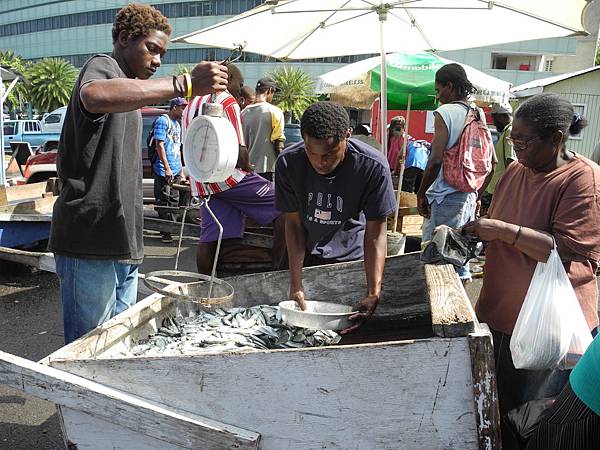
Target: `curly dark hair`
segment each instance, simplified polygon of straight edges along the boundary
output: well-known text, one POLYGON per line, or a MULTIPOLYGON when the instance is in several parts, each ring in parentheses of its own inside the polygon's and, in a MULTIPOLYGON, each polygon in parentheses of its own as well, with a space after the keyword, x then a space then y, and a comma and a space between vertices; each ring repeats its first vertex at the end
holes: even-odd
POLYGON ((112 33, 113 43, 116 42, 121 31, 126 31, 129 38, 134 38, 142 36, 146 36, 153 30, 161 31, 168 35, 173 31, 167 19, 160 11, 149 5, 136 3, 132 3, 118 11, 113 24, 112 33))
POLYGON ((345 109, 337 103, 328 101, 322 101, 313 104, 305 111, 301 119, 301 134, 306 135, 318 139, 323 139, 334 138, 339 141, 345 139, 350 127, 349 115, 345 109))
POLYGON ((520 105, 515 114, 515 119, 519 119, 524 120, 534 128, 541 137, 545 137, 557 131, 561 131, 566 135, 575 135, 580 133, 583 128, 587 125, 587 120, 575 113, 572 105, 566 98, 554 93, 543 93, 530 98, 520 105))
POLYGON ((476 92, 476 89, 468 79, 467 75, 464 69, 460 64, 455 63, 451 63, 445 65, 438 69, 435 75, 435 82, 443 85, 449 82, 452 83, 454 93, 461 98, 467 98, 472 93, 476 92))

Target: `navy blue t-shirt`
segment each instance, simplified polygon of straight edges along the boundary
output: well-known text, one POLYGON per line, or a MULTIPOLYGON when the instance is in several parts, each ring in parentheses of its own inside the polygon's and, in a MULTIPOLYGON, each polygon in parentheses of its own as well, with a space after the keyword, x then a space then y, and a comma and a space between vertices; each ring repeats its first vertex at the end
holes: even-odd
POLYGON ((276 209, 283 212, 300 212, 306 233, 306 249, 311 254, 324 259, 334 261, 347 261, 361 259, 364 253, 363 244, 366 220, 376 220, 384 218, 395 210, 396 204, 388 162, 382 154, 371 147, 357 140, 349 139, 344 159, 333 172, 325 176, 321 175, 314 171, 309 161, 302 141, 286 149, 277 159, 275 170, 276 209))

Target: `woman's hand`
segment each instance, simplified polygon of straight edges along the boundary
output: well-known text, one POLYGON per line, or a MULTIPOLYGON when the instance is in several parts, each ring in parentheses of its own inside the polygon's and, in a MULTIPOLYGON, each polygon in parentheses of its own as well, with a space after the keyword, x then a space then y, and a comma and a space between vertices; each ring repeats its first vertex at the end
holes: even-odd
POLYGON ((485 241, 491 241, 499 239, 507 223, 499 220, 486 218, 480 218, 476 220, 468 223, 462 227, 463 234, 470 234, 476 236, 485 241))

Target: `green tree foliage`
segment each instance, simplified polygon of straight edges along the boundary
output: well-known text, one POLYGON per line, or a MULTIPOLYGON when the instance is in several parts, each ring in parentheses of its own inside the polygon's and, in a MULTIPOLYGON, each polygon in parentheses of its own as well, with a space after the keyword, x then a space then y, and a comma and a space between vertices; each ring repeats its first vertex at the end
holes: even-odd
MULTIPOLYGON (((13 51, 9 50, 5 51, 0 51, 0 65, 4 68, 22 75, 26 73, 28 64, 18 55, 16 55, 13 51)), ((28 98, 27 86, 22 81, 17 83, 7 98, 7 102, 10 110, 15 111, 22 108, 23 104, 28 98)), ((11 83, 9 82, 4 82, 5 88, 11 83)))
POLYGON ((307 107, 316 101, 316 97, 314 91, 315 88, 314 83, 310 76, 300 68, 284 66, 273 71, 270 75, 276 82, 280 90, 274 95, 273 103, 284 111, 286 118, 299 119, 302 115, 307 107))
POLYGON ((595 61, 595 65, 600 65, 600 41, 598 41, 596 55, 595 61))
POLYGON ((27 77, 30 84, 29 88, 30 100, 34 107, 41 111, 51 111, 67 104, 71 94, 77 74, 76 68, 66 60, 61 58, 45 58, 32 65, 28 72, 27 77))
POLYGON ((191 67, 189 67, 183 64, 178 64, 176 69, 173 75, 177 76, 186 74, 191 74, 193 68, 191 67))

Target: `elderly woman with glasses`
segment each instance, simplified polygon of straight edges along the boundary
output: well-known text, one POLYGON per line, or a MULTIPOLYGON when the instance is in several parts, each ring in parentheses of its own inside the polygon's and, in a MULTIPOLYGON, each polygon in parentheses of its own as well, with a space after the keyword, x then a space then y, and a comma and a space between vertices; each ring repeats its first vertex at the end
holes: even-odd
MULTIPOLYGON (((550 371, 516 370, 513 364, 509 346, 512 333, 537 263, 547 261, 555 242, 590 329, 594 334, 598 324, 598 291, 596 275, 600 258, 600 166, 566 148, 569 136, 580 134, 587 121, 573 111, 573 105, 557 94, 540 94, 524 102, 516 112, 510 137, 518 162, 511 164, 497 185, 488 215, 466 225, 463 232, 473 234, 488 242, 483 286, 475 308, 478 318, 489 325, 493 336, 501 414, 534 399, 553 396, 559 393, 568 380, 568 371, 550 371)), ((503 438, 506 448, 512 448, 505 431, 503 438)))

